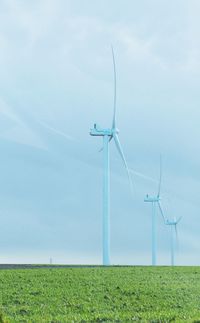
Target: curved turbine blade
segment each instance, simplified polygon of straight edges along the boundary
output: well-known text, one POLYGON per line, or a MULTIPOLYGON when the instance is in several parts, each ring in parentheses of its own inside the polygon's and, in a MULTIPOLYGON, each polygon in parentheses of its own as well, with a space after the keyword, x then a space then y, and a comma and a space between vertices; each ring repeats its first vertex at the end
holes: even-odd
POLYGON ((164 223, 166 223, 166 219, 163 212, 160 202, 161 201, 158 201, 158 205, 159 209, 164 221, 164 223))
MULTIPOLYGON (((112 140, 113 136, 110 136, 109 141, 110 142, 112 140)), ((99 152, 103 151, 103 146, 99 151, 99 152)))
POLYGON ((182 217, 183 216, 179 217, 177 221, 176 221, 174 226, 175 230, 176 238, 177 251, 179 251, 179 239, 177 225, 180 221, 182 217))
POLYGON ((177 227, 177 222, 174 226, 176 239, 176 245, 178 251, 179 248, 179 241, 177 227))
POLYGON ((177 222, 174 226, 176 238, 176 247, 178 253, 179 251, 179 234, 178 236, 177 222))
POLYGON ((176 238, 177 240, 178 237, 177 226, 176 227, 177 223, 175 223, 174 228, 175 228, 176 238))
POLYGON ((158 193, 157 195, 159 198, 161 189, 162 173, 162 157, 160 154, 160 171, 159 180, 158 193))
POLYGON ((113 135, 111 135, 109 139, 109 143, 113 138, 113 135))
POLYGON ((129 169, 124 155, 119 139, 116 133, 114 133, 113 136, 117 149, 121 157, 123 162, 126 169, 129 182, 131 190, 132 194, 133 192, 133 186, 132 181, 130 175, 129 169))
POLYGON ((114 96, 113 100, 114 99, 113 103, 114 107, 113 112, 113 117, 112 128, 115 128, 116 126, 116 66, 114 52, 112 45, 111 46, 112 54, 113 64, 114 80, 114 96))

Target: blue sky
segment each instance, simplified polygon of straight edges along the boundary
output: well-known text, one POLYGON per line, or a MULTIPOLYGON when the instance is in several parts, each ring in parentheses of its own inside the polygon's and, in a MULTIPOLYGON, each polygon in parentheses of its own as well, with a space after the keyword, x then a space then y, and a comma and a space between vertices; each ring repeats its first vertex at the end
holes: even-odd
MULTIPOLYGON (((101 263, 102 178, 102 156, 98 151, 102 144, 101 139, 89 137, 89 131, 95 122, 106 128, 111 125, 113 98, 113 72, 110 44, 114 46, 117 69, 117 123, 120 130, 120 139, 130 168, 136 172, 132 177, 136 193, 131 197, 125 169, 112 142, 111 149, 111 262, 115 264, 151 264, 151 221, 150 206, 142 202, 146 193, 156 193, 159 170, 159 154, 163 156, 162 204, 166 216, 170 218, 182 216, 179 226, 179 246, 178 263, 185 265, 193 264, 199 265, 200 240, 199 236, 200 184, 199 122, 200 116, 199 104, 200 50, 199 34, 200 28, 199 14, 200 5, 197 0, 153 1, 133 1, 129 0, 91 1, 37 0, 33 2, 22 0, 5 0, 0 2, 0 147, 1 154, 0 189, 0 215, 1 221, 0 262, 48 262, 51 256, 54 263, 101 263), (141 173, 155 181, 141 177, 136 174, 141 173)), ((158 264, 169 264, 169 233, 158 212, 158 264)))

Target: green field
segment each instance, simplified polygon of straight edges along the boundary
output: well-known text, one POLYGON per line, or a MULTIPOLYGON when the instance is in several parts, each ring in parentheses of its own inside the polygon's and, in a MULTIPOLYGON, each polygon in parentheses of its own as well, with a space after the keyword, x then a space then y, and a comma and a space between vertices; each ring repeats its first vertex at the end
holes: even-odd
POLYGON ((200 267, 158 267, 154 268, 150 267, 116 267, 104 268, 100 267, 92 268, 82 268, 59 268, 51 269, 47 268, 35 269, 12 269, 0 270, 0 309, 1 315, 0 322, 50 322, 54 323, 63 322, 129 322, 133 321, 152 322, 200 322, 200 267))

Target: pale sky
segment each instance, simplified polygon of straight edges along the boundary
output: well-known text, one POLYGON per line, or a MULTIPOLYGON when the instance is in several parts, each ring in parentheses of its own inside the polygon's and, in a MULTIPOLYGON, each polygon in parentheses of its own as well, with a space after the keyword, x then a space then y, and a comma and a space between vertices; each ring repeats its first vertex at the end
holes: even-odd
MULTIPOLYGON (((1 0, 0 5, 0 78, 0 220, 1 225, 0 246, 0 263, 48 263, 51 256, 54 263, 101 263, 102 185, 102 154, 98 152, 102 145, 101 139, 89 136, 90 129, 95 122, 104 127, 110 127, 113 110, 113 70, 110 44, 114 46, 117 72, 117 125, 120 131, 119 135, 129 167, 136 172, 132 176, 135 189, 134 196, 131 195, 125 170, 112 141, 111 144, 111 264, 151 264, 151 207, 143 202, 146 193, 157 194, 157 182, 159 174, 159 154, 163 155, 163 178, 161 194, 164 213, 169 219, 182 216, 179 226, 179 253, 176 262, 181 265, 200 265, 199 255, 200 251, 199 221, 200 207, 200 156, 199 147, 200 129, 199 125, 200 115, 200 22, 199 18, 200 2, 196 0, 152 1, 112 0, 108 1, 84 0, 38 0, 34 1, 16 0, 1 0)), ((163 224, 161 216, 157 211, 158 263, 168 265, 170 261, 169 228, 163 224)))

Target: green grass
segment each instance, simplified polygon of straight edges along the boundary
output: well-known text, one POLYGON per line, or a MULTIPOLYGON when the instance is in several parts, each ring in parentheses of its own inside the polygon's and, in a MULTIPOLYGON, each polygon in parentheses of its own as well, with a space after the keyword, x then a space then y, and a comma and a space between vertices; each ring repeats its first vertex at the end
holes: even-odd
POLYGON ((63 322, 132 322, 136 321, 149 322, 200 322, 200 267, 158 267, 154 268, 150 267, 113 267, 107 268, 97 267, 95 268, 72 268, 8 270, 0 270, 0 310, 2 318, 0 314, 0 322, 50 322, 54 323, 63 322))

